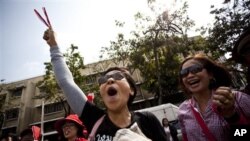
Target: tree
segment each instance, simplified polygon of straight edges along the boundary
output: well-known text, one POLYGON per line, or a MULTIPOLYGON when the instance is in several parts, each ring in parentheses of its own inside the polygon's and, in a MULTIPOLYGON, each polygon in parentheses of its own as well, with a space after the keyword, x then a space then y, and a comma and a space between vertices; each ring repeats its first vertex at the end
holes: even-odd
MULTIPOLYGON (((187 12, 188 4, 184 3, 182 8, 177 10, 170 14, 169 11, 164 11, 159 14, 154 10, 159 8, 149 7, 155 12, 156 18, 153 18, 149 16, 146 16, 139 12, 135 16, 136 20, 136 24, 137 30, 132 32, 131 38, 126 40, 123 38, 119 38, 123 40, 114 41, 109 48, 107 47, 106 51, 109 51, 110 56, 110 57, 114 57, 114 53, 116 58, 123 57, 119 55, 120 49, 126 46, 128 50, 124 51, 123 49, 123 54, 127 54, 129 57, 129 61, 131 62, 130 67, 135 69, 139 69, 143 78, 144 78, 143 88, 155 94, 158 99, 159 97, 158 103, 161 105, 162 101, 161 97, 174 94, 178 92, 178 70, 180 63, 181 59, 186 56, 193 51, 202 50, 205 46, 206 40, 201 37, 188 38, 187 32, 195 23, 188 17, 187 12), (116 48, 112 47, 116 44, 116 48)), ((149 4, 153 3, 155 1, 150 1, 149 4)))
MULTIPOLYGON (((92 92, 97 93, 98 88, 97 84, 91 85, 93 86, 88 85, 87 87, 86 82, 86 76, 81 75, 81 70, 85 68, 83 61, 83 59, 80 54, 81 53, 77 52, 78 47, 72 44, 70 48, 63 54, 65 58, 67 64, 69 68, 72 73, 75 83, 85 92, 92 92)), ((64 97, 62 94, 62 92, 57 83, 55 77, 53 70, 52 65, 50 62, 46 62, 44 63, 46 72, 45 73, 43 80, 37 83, 37 85, 40 89, 42 97, 46 98, 44 99, 46 100, 56 102, 62 102, 65 111, 65 115, 67 115, 71 112, 69 111, 67 111, 65 106, 63 103, 65 98, 64 97)))
MULTIPOLYGON (((194 21, 189 18, 187 14, 187 10, 188 6, 186 1, 181 8, 171 13, 168 11, 164 11, 155 17, 158 17, 154 20, 149 17, 144 17, 141 13, 137 13, 136 18, 145 22, 149 21, 153 24, 147 27, 141 28, 144 36, 140 37, 141 39, 137 45, 134 49, 133 54, 131 59, 134 65, 142 71, 143 78, 145 78, 144 88, 151 92, 155 93, 158 98, 158 104, 162 104, 162 97, 163 97, 175 94, 179 91, 178 84, 178 71, 181 59, 189 54, 190 51, 194 50, 198 50, 201 48, 195 45, 197 38, 189 38, 187 35, 188 30, 194 25, 194 21), (138 56, 138 54, 143 54, 143 56, 138 56)), ((135 35, 139 36, 141 34, 137 32, 135 35)), ((150 8, 154 10, 158 8, 150 8)))
MULTIPOLYGON (((227 54, 231 52, 236 40, 243 31, 245 29, 250 25, 250 1, 240 0, 235 0, 233 4, 226 4, 219 8, 214 7, 213 5, 211 6, 212 10, 213 11, 209 12, 215 16, 215 21, 213 24, 214 26, 209 28, 209 35, 208 39, 209 45, 210 50, 214 58, 218 58, 227 54)), ((228 3, 230 1, 224 1, 228 3)))

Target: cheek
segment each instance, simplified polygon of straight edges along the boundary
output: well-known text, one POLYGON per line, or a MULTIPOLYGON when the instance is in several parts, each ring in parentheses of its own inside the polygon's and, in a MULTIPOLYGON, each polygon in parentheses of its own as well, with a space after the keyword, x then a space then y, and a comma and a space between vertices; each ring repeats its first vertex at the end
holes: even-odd
POLYGON ((102 98, 102 94, 103 94, 105 90, 103 85, 102 84, 99 88, 100 95, 102 98))
POLYGON ((182 82, 185 87, 187 86, 187 82, 185 78, 182 78, 182 82))
POLYGON ((202 75, 201 79, 202 83, 206 86, 209 86, 210 80, 211 79, 213 78, 207 74, 203 74, 205 75, 202 75))
POLYGON ((126 94, 128 94, 128 96, 132 93, 129 83, 126 81, 122 81, 119 83, 117 84, 119 85, 122 92, 126 94))
POLYGON ((77 127, 73 127, 71 130, 71 131, 75 136, 77 133, 77 129, 78 131, 77 127))

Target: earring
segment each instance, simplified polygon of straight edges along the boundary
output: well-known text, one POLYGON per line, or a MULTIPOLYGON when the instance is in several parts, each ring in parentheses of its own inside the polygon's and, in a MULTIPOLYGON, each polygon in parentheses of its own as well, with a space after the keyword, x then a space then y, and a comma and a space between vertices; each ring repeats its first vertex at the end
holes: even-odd
POLYGON ((217 87, 216 79, 214 78, 213 78, 209 80, 209 89, 213 89, 217 87))

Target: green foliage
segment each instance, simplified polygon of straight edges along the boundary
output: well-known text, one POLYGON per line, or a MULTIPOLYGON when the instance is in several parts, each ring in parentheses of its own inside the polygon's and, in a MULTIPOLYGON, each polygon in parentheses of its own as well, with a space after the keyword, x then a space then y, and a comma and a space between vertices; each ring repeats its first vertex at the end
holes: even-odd
POLYGON ((120 58, 120 60, 128 58, 130 62, 129 67, 131 68, 140 70, 142 76, 144 80, 142 87, 150 92, 155 93, 158 97, 176 94, 178 90, 178 71, 180 63, 182 58, 185 57, 191 53, 198 51, 204 51, 207 46, 207 41, 200 36, 189 38, 188 39, 187 32, 194 25, 194 21, 189 18, 187 14, 187 10, 188 6, 186 2, 183 5, 183 7, 175 11, 171 14, 164 10, 161 14, 157 14, 156 8, 152 6, 155 1, 148 1, 151 11, 155 12, 156 18, 151 17, 139 12, 135 14, 136 25, 137 29, 136 31, 131 31, 131 35, 132 35, 130 39, 124 39, 122 34, 118 34, 118 38, 117 41, 112 41, 109 48, 108 46, 101 52, 109 54, 109 58, 120 58))
MULTIPOLYGON (((83 59, 78 51, 78 47, 72 44, 70 48, 63 54, 65 58, 67 64, 73 76, 75 82, 86 94, 89 92, 97 93, 98 89, 98 88, 97 84, 90 85, 86 85, 86 76, 81 75, 81 73, 80 71, 85 68, 83 61, 83 59)), ((57 83, 55 77, 53 70, 52 65, 50 62, 46 62, 44 63, 46 72, 45 73, 43 80, 37 83, 37 85, 40 89, 41 93, 44 94, 46 100, 52 101, 55 102, 62 101, 64 98, 62 94, 62 92, 57 83)))
MULTIPOLYGON (((171 14, 166 11, 163 12, 155 17, 158 17, 154 20, 137 13, 136 18, 137 20, 147 22, 154 23, 146 27, 143 25, 140 27, 139 25, 143 22, 139 22, 137 26, 141 30, 143 34, 134 46, 133 51, 130 58, 134 67, 140 69, 144 79, 143 88, 151 92, 156 94, 159 98, 163 96, 171 95, 177 93, 178 89, 178 70, 181 60, 182 56, 186 56, 191 49, 196 49, 194 44, 194 40, 188 39, 186 34, 189 29, 195 24, 187 15, 187 10, 188 6, 185 1, 182 8, 175 11, 171 14)), ((136 33, 135 35, 140 35, 140 33, 136 33)), ((155 8, 150 8, 154 11, 155 8)), ((159 105, 161 102, 159 100, 159 105)))
POLYGON ((213 24, 214 26, 209 29, 209 36, 208 40, 211 53, 212 53, 213 57, 217 58, 231 52, 235 42, 238 37, 246 27, 250 25, 250 3, 249 1, 241 0, 236 0, 232 5, 228 4, 227 4, 220 8, 216 8, 213 6, 211 6, 212 10, 211 12, 215 17, 215 21, 213 24))
POLYGON ((50 62, 46 62, 44 63, 45 67, 45 74, 43 80, 38 82, 37 85, 40 89, 41 93, 45 98, 47 100, 56 100, 59 96, 59 91, 60 89, 57 83, 56 84, 54 73, 52 68, 52 64, 50 62))
POLYGON ((66 59, 66 63, 70 70, 73 76, 75 83, 81 88, 83 87, 83 83, 85 78, 85 76, 82 76, 80 70, 85 68, 83 62, 83 58, 81 57, 79 52, 77 52, 78 48, 77 46, 74 46, 73 43, 69 49, 68 48, 65 54, 64 52, 64 56, 66 59))
MULTIPOLYGON (((128 41, 124 39, 124 35, 121 33, 119 33, 117 39, 117 41, 110 41, 110 47, 102 47, 101 52, 103 54, 107 53, 108 58, 112 58, 114 59, 114 63, 118 64, 118 63, 122 62, 124 65, 128 62, 127 61, 130 54, 129 41, 128 41)), ((100 59, 104 58, 102 57, 104 56, 100 56, 100 59)))

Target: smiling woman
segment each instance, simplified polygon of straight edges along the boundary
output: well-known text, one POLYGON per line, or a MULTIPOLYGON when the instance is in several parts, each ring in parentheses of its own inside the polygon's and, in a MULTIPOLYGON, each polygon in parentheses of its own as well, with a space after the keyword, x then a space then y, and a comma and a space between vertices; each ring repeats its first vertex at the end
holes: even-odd
POLYGON ((58 120, 55 124, 55 128, 61 137, 60 141, 87 141, 84 137, 84 126, 82 122, 78 117, 76 114, 71 114, 64 119, 58 120))
POLYGON ((249 124, 250 118, 250 102, 250 96, 244 93, 234 91, 230 88, 231 84, 231 77, 229 72, 224 67, 213 61, 206 56, 202 54, 199 54, 186 58, 182 63, 180 67, 180 72, 179 76, 180 84, 184 92, 192 98, 185 101, 180 105, 179 109, 179 113, 178 117, 180 122, 182 133, 184 138, 183 141, 190 140, 207 140, 214 141, 218 140, 223 141, 228 141, 230 138, 230 130, 229 126, 234 125, 240 125, 249 124))
POLYGON ((69 104, 75 113, 79 115, 81 120, 84 122, 89 133, 92 131, 90 141, 110 141, 122 139, 126 139, 130 141, 137 140, 143 140, 141 139, 156 141, 166 141, 166 135, 163 128, 158 120, 152 113, 146 112, 133 112, 129 111, 129 107, 133 100, 136 95, 136 87, 135 82, 131 76, 128 70, 124 68, 115 67, 107 70, 99 80, 100 90, 100 94, 104 103, 106 107, 106 111, 102 110, 92 103, 87 101, 87 97, 75 83, 71 73, 68 68, 58 47, 54 36, 54 32, 50 29, 47 29, 44 34, 44 38, 50 46, 51 58, 57 80, 59 85, 62 89, 66 97, 69 104), (124 133, 128 134, 133 135, 133 138, 126 138, 130 135, 124 135, 124 133), (137 131, 136 133, 133 131, 137 131))

